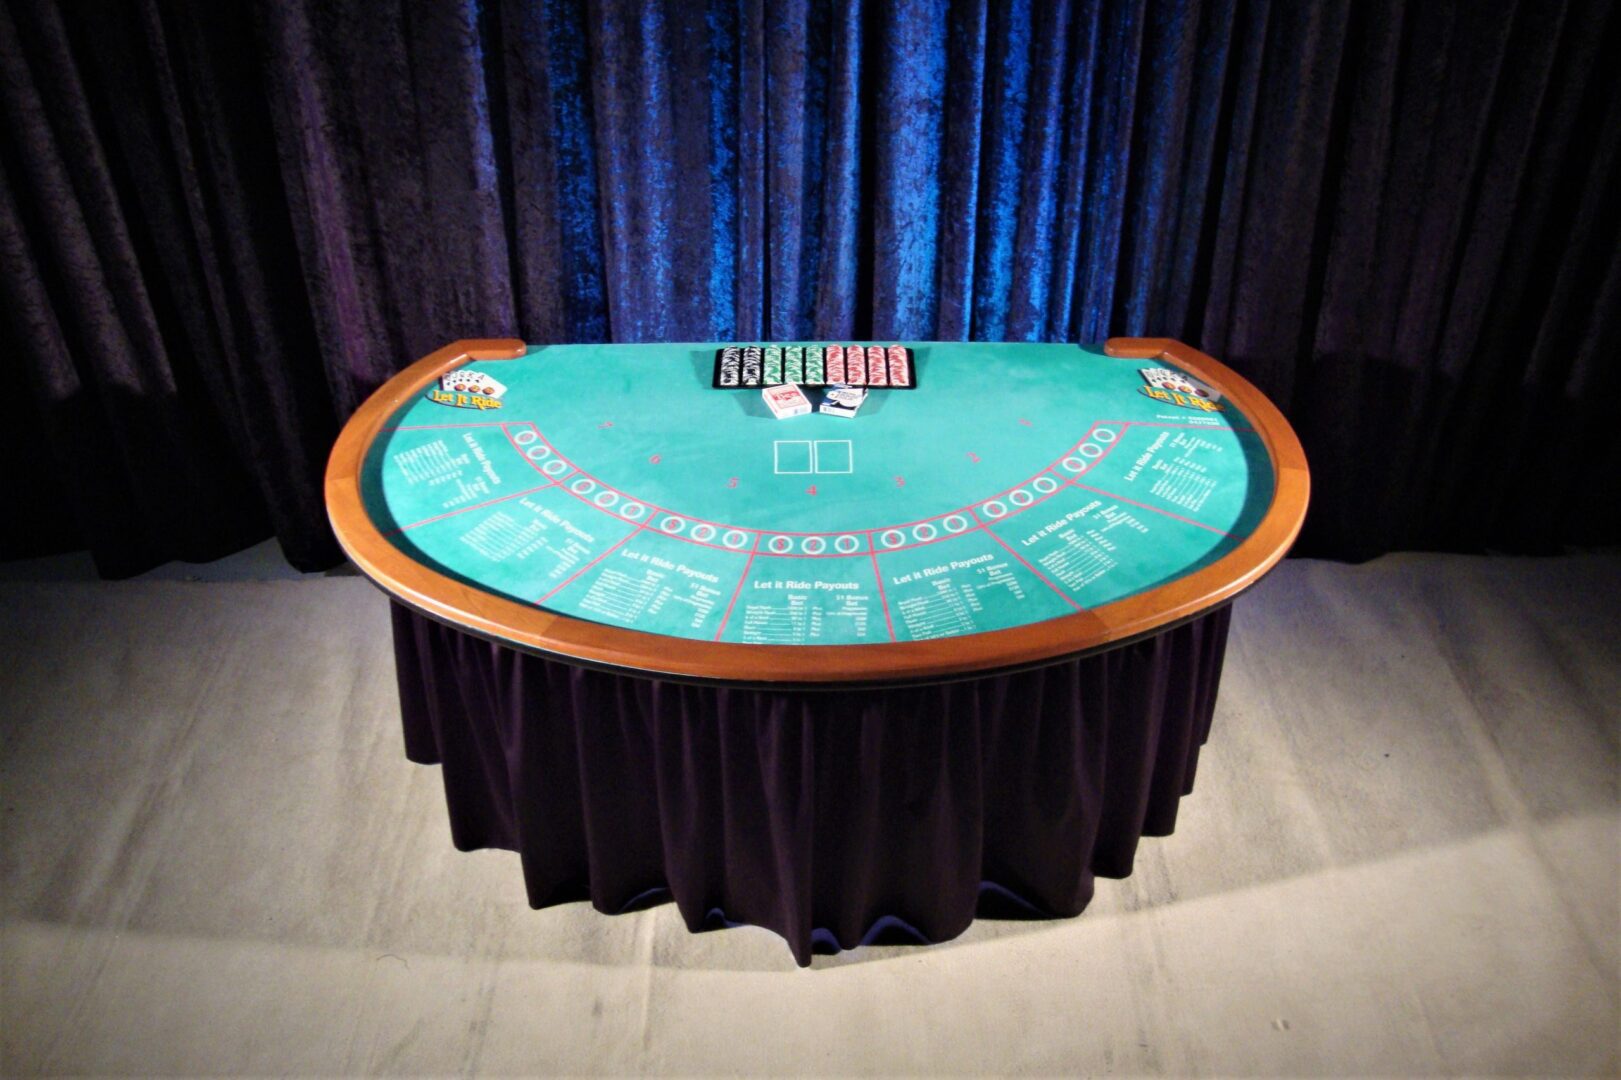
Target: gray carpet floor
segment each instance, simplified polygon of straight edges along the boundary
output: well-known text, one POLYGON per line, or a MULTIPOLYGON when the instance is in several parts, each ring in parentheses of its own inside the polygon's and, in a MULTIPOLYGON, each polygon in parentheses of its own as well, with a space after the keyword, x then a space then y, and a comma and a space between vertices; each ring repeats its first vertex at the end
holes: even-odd
POLYGON ((1132 878, 1101 882, 1092 908, 1071 921, 980 923, 939 947, 866 947, 797 969, 781 939, 751 927, 691 936, 669 905, 611 918, 580 904, 530 911, 514 854, 452 849, 438 772, 403 760, 384 599, 360 578, 293 576, 261 554, 223 569, 119 583, 64 580, 63 563, 16 564, 0 573, 0 1069, 7 1073, 331 1074, 378 1073, 1251 1074, 1616 1074, 1621 1057, 1621 557, 1610 552, 1542 560, 1397 555, 1358 567, 1291 560, 1237 604, 1215 729, 1173 837, 1143 842, 1132 878))

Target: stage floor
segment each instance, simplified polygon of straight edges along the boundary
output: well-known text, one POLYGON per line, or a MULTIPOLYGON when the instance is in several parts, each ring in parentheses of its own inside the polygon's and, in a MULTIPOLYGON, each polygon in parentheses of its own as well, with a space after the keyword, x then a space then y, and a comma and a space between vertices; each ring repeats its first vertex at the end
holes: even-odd
POLYGON ((977 920, 961 938, 934 947, 870 946, 797 967, 775 934, 748 928, 690 935, 670 904, 609 919, 579 904, 529 910, 515 854, 457 852, 450 843, 439 770, 404 761, 385 598, 361 578, 293 574, 265 547, 207 567, 176 567, 129 583, 90 582, 74 558, 0 566, 0 917, 0 1071, 208 1073, 509 1072, 628 1073, 1613 1073, 1621 1068, 1621 705, 1621 553, 1530 559, 1397 555, 1357 567, 1292 559, 1236 604, 1215 726, 1173 837, 1143 840, 1131 878, 1103 881, 1081 917, 1049 922, 977 920))

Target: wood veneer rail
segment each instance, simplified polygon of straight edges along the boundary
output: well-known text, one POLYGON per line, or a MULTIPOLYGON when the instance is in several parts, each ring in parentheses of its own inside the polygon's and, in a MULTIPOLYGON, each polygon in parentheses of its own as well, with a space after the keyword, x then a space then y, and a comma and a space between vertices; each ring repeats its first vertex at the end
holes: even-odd
POLYGON ((1099 607, 1027 625, 943 639, 851 645, 762 645, 691 640, 614 627, 566 616, 480 590, 423 565, 390 542, 365 510, 360 484, 364 463, 374 440, 397 411, 447 371, 473 360, 513 359, 525 354, 525 344, 515 339, 471 339, 454 342, 422 358, 386 382, 349 419, 333 448, 324 482, 328 514, 338 540, 358 569, 399 601, 434 618, 503 643, 551 657, 640 675, 745 684, 825 688, 952 679, 1054 662, 1140 638, 1218 607, 1250 586, 1282 559, 1300 532, 1309 500, 1310 480, 1304 452, 1288 421, 1258 389, 1231 369, 1192 347, 1167 338, 1112 338, 1104 344, 1108 356, 1138 359, 1164 358, 1218 390, 1246 414, 1271 458, 1275 479, 1272 501, 1256 529, 1226 555, 1191 573, 1144 592, 1099 607))

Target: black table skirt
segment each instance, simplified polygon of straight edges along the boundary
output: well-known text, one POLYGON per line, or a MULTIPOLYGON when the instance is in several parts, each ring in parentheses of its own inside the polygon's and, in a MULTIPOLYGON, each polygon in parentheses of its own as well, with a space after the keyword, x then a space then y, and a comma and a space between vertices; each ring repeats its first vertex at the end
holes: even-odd
POLYGON ((1075 916, 1089 903, 1097 876, 1128 876, 1140 836, 1171 833, 1180 798, 1191 791, 1199 749, 1208 735, 1227 637, 1230 607, 1116 650, 1029 672, 934 686, 875 691, 777 691, 732 689, 612 675, 524 654, 449 628, 395 604, 393 621, 407 756, 417 763, 442 765, 454 845, 463 850, 496 847, 518 851, 533 907, 585 899, 610 914, 671 898, 692 931, 744 922, 781 933, 801 965, 813 955, 897 935, 935 943, 956 936, 986 907, 1038 917, 1075 916))

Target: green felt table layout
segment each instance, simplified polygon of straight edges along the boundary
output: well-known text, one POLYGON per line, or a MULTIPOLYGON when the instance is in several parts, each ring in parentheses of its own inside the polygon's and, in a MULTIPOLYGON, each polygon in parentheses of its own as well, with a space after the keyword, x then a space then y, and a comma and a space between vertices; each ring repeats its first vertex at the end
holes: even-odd
POLYGON ((716 344, 540 346, 516 359, 467 362, 505 388, 498 396, 450 392, 434 381, 387 416, 365 453, 359 492, 366 514, 389 543, 418 563, 483 592, 580 620, 683 639, 737 643, 846 646, 955 637, 1050 620, 1140 594, 1209 565, 1239 544, 1266 516, 1276 480, 1266 445, 1233 401, 1205 401, 1148 385, 1142 371, 1170 367, 1165 359, 1123 359, 1077 344, 900 343, 913 349, 918 387, 872 391, 854 419, 818 414, 774 419, 757 391, 710 388, 716 344))

